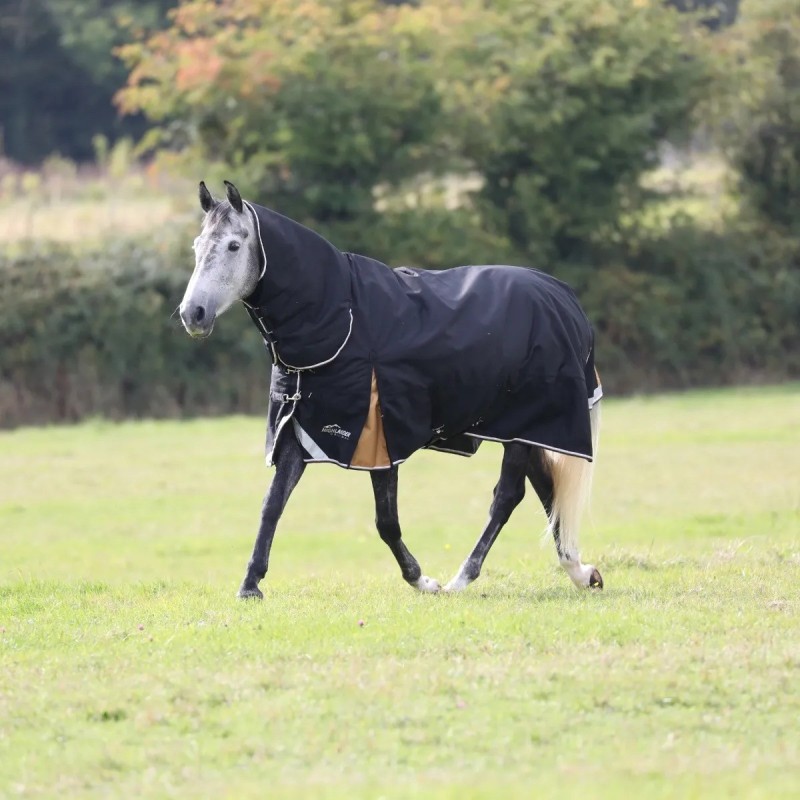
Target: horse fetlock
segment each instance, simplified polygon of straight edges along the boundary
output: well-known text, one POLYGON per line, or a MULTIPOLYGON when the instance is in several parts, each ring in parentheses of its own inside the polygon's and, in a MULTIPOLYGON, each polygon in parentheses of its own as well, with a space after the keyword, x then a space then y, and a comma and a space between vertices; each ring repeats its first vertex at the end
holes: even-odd
POLYGON ((402 576, 405 581, 415 587, 424 577, 418 564, 415 563, 411 565, 405 565, 401 570, 402 576))
POLYGON ((568 559, 562 559, 561 564, 567 572, 573 583, 579 588, 584 588, 603 589, 603 580, 599 571, 592 564, 582 564, 581 562, 568 559))
POLYGON ((438 593, 441 589, 440 584, 434 579, 432 579, 422 574, 416 582, 410 582, 418 591, 425 593, 438 593))
POLYGON ((462 566, 457 574, 445 587, 445 592, 453 592, 462 591, 478 577, 480 573, 480 565, 468 560, 462 566))

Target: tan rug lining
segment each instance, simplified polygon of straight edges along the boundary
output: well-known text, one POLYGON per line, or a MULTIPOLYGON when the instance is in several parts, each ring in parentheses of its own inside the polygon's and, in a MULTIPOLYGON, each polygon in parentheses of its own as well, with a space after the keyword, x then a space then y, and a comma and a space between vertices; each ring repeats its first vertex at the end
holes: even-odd
POLYGON ((366 468, 389 467, 391 464, 385 439, 375 371, 372 371, 370 403, 368 415, 360 436, 350 466, 366 468))

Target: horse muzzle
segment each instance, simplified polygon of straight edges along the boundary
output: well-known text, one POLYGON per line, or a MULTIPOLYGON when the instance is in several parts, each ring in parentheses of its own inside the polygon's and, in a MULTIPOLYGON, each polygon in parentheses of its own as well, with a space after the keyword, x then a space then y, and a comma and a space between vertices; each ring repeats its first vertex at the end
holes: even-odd
POLYGON ((182 304, 180 308, 180 314, 181 320, 187 333, 194 338, 204 338, 210 335, 212 331, 216 317, 216 312, 201 304, 186 305, 182 304))

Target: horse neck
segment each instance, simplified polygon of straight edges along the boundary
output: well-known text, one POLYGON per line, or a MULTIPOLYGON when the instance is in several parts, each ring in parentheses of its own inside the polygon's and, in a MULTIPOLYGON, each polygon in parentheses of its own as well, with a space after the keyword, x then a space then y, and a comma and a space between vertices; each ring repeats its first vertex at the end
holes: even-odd
POLYGON ((340 341, 349 328, 350 312, 350 266, 348 258, 325 239, 309 229, 271 210, 258 206, 252 206, 256 218, 259 243, 267 263, 261 262, 263 273, 254 293, 246 301, 265 325, 279 354, 289 363, 317 363, 332 343, 340 341))

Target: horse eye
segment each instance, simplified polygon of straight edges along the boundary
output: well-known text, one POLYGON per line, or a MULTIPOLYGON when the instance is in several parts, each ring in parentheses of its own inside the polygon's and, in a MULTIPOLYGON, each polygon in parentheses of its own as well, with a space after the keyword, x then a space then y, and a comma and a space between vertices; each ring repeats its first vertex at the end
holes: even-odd
POLYGON ((228 250, 232 252, 239 250, 240 246, 241 245, 237 242, 235 241, 231 241, 228 246, 228 250))

